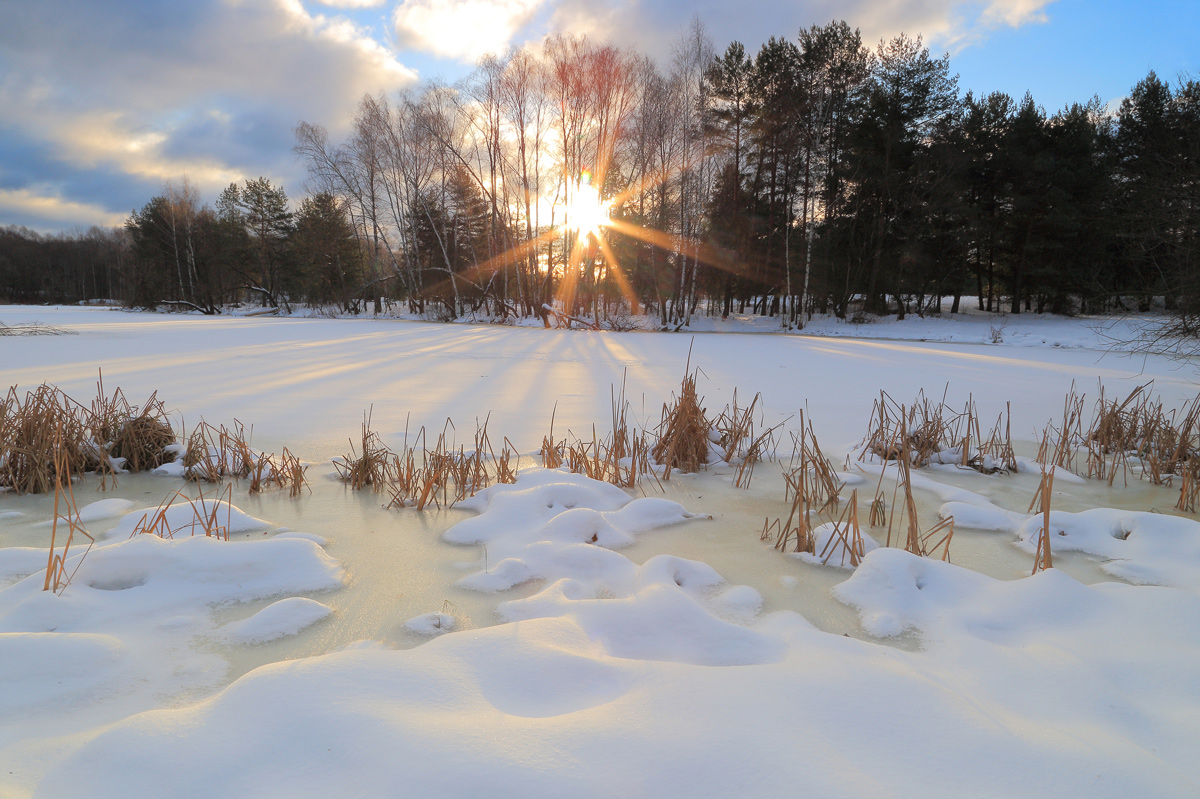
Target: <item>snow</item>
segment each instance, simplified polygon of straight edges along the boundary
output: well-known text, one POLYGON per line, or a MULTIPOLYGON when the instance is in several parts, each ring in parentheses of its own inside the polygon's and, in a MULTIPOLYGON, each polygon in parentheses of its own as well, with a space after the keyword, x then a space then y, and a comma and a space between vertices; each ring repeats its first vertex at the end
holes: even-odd
POLYGON ((270 641, 284 636, 293 635, 327 617, 333 612, 329 606, 308 598, 300 597, 289 597, 275 602, 246 619, 226 625, 221 631, 230 638, 240 642, 250 643, 270 641))
POLYGON ((16 576, 25 576, 31 574, 35 571, 45 569, 48 555, 45 548, 19 547, 12 547, 0 548, 0 578, 10 578, 16 576))
MULTIPOLYGON (((834 566, 847 569, 853 568, 852 551, 847 545, 850 532, 844 529, 841 535, 835 534, 835 523, 825 523, 813 529, 814 553, 795 553, 795 557, 817 564, 834 566)), ((870 552, 880 546, 868 533, 862 532, 861 537, 863 553, 870 552)))
POLYGON ((360 649, 261 667, 217 695, 195 705, 140 714, 101 731, 49 774, 41 787, 43 794, 112 797, 164 792, 183 797, 215 794, 322 796, 338 791, 352 795, 471 796, 497 791, 532 796, 570 795, 777 796, 800 785, 821 796, 936 796, 977 794, 981 784, 996 795, 1192 796, 1200 773, 1191 752, 1199 727, 1193 663, 1200 650, 1200 597, 1171 589, 1124 586, 1084 587, 1058 571, 1020 582, 1002 582, 890 548, 873 552, 840 592, 884 633, 917 630, 925 649, 911 653, 817 632, 792 614, 770 616, 753 628, 721 623, 701 611, 694 595, 712 576, 700 567, 665 562, 646 569, 644 589, 627 598, 571 599, 562 581, 547 588, 556 614, 441 637, 411 651, 360 649), (1173 658, 1158 656, 1168 635, 1173 658))
POLYGON ((406 628, 421 635, 435 635, 450 631, 454 628, 456 621, 452 615, 438 612, 433 612, 409 619, 405 624, 406 628))
MULTIPOLYGON (((489 487, 448 514, 380 513, 381 497, 322 482, 337 509, 319 512, 309 497, 252 496, 235 484, 231 504, 209 497, 199 504, 230 530, 228 542, 196 531, 197 512, 180 500, 167 511, 172 538, 130 534, 179 483, 171 477, 123 480, 114 496, 80 509, 99 544, 66 564, 72 583, 57 595, 43 591, 47 505, 32 498, 0 497, 0 559, 0 796, 616 796, 1005 796, 1195 796, 1200 790, 1200 681, 1200 522, 1134 508, 1075 507, 1096 484, 1059 469, 1049 526, 1064 567, 1010 581, 879 545, 864 528, 865 559, 856 569, 836 550, 826 566, 772 552, 756 532, 720 529, 714 506, 761 503, 771 517, 787 504, 754 492, 736 493, 721 468, 666 496, 641 496, 573 474, 523 465, 516 484, 489 487), (786 571, 757 575, 731 554, 711 562, 646 549, 651 542, 724 537, 780 562, 786 571), (805 618, 813 583, 856 621, 843 636, 805 618), (377 591, 393 645, 351 638, 380 635, 363 617, 366 590, 377 591), (398 563, 423 576, 425 594, 392 579, 398 563), (798 612, 778 609, 780 592, 797 597, 798 612)), ((508 436, 524 454, 536 451, 554 413, 556 437, 609 418, 610 386, 625 380, 637 425, 651 424, 680 379, 689 348, 710 413, 729 400, 734 386, 761 393, 766 425, 804 410, 835 464, 854 451, 880 388, 901 399, 950 384, 948 402, 972 392, 985 419, 1012 400, 1014 435, 1031 443, 1072 382, 1089 391, 1100 380, 1111 397, 1149 380, 1170 407, 1195 394, 1191 375, 1171 361, 1112 353, 1088 320, 973 315, 854 325, 822 319, 799 335, 622 335, 380 320, 165 316, 92 309, 15 308, 5 317, 68 327, 77 337, 0 339, 0 376, 24 387, 48 381, 86 399, 98 367, 131 398, 157 389, 181 419, 253 420, 256 446, 325 460, 345 453, 366 409, 387 442, 455 420, 458 440, 471 441, 472 421, 488 415, 492 441, 508 436)), ((1024 513, 1031 465, 1023 458, 1016 476, 993 478, 938 465, 912 475, 923 506, 953 517, 964 543, 1028 566, 1043 516, 1024 513)), ((694 328, 739 332, 774 330, 777 322, 698 320, 694 328)), ((861 485, 895 473, 879 464, 857 462, 845 481, 861 485)), ((818 525, 817 552, 829 544, 830 525, 818 525)))
MULTIPOLYGON (((122 515, 133 507, 133 502, 127 499, 115 498, 111 498, 90 503, 80 508, 76 517, 76 521, 86 524, 122 515)), ((49 526, 53 525, 53 519, 40 523, 40 526, 49 526)), ((67 521, 67 516, 62 516, 62 521, 67 521)))
MULTIPOLYGON (((215 518, 216 525, 230 533, 253 531, 269 527, 269 523, 246 514, 223 500, 218 500, 208 497, 189 501, 180 497, 163 512, 161 518, 165 527, 166 537, 203 535, 208 521, 215 518)), ((158 517, 158 508, 149 508, 125 514, 109 533, 109 537, 127 537, 140 528, 152 527, 158 517)))

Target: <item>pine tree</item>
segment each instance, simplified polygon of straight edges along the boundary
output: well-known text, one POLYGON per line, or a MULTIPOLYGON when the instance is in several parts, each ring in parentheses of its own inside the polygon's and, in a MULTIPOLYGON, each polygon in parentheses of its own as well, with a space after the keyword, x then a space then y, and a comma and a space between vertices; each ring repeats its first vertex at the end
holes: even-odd
POLYGON ((251 246, 254 271, 245 273, 247 288, 260 294, 264 306, 278 307, 287 304, 289 290, 295 288, 295 271, 287 259, 287 243, 293 227, 293 215, 288 209, 288 199, 282 187, 273 186, 268 178, 262 177, 246 181, 239 195, 238 208, 242 211, 251 246))

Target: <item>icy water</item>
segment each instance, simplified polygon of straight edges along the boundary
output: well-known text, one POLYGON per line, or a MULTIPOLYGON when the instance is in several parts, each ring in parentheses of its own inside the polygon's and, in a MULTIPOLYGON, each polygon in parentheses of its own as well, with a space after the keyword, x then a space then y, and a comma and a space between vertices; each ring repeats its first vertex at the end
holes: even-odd
MULTIPOLYGON (((311 492, 294 499, 279 491, 250 496, 243 485, 234 484, 233 504, 272 525, 266 530, 232 537, 251 538, 289 530, 317 534, 327 540, 326 550, 346 567, 347 584, 339 590, 311 595, 334 609, 334 615, 295 635, 260 644, 232 645, 225 641, 202 642, 200 647, 229 661, 229 681, 265 663, 326 653, 365 639, 395 648, 413 647, 429 639, 405 628, 407 619, 435 611, 451 613, 459 630, 496 624, 496 603, 533 594, 544 585, 538 580, 495 595, 458 588, 455 581, 485 564, 484 548, 448 545, 440 534, 471 512, 463 510, 386 510, 384 496, 368 491, 354 492, 335 480, 328 463, 310 468, 311 492)), ((734 488, 731 474, 719 470, 697 475, 677 475, 661 484, 661 495, 709 517, 646 533, 622 553, 639 564, 663 552, 709 563, 732 584, 751 585, 764 596, 764 613, 792 609, 826 632, 865 638, 854 610, 831 598, 830 589, 850 576, 848 570, 804 562, 759 539, 765 519, 788 515, 779 465, 761 463, 748 489, 734 488)), ((1053 508, 1072 512, 1097 506, 1172 512, 1177 491, 1130 479, 1129 486, 1056 480, 1053 508)), ((951 562, 1000 579, 1017 579, 1029 574, 1033 558, 1013 545, 1012 534, 957 528, 951 547, 951 562)), ((1024 513, 1039 481, 1035 474, 987 475, 944 467, 919 473, 942 484, 976 492, 1003 508, 1024 513)), ((0 546, 47 546, 53 496, 6 496, 0 499, 0 546)), ((165 477, 123 476, 117 489, 97 494, 94 481, 85 481, 76 488, 79 506, 115 496, 133 501, 136 507, 154 507, 176 489, 194 496, 199 489, 165 477)), ((1095 557, 1072 552, 1055 555, 1055 566, 1086 584, 1112 580, 1095 557)), ((942 498, 919 488, 915 493, 923 530, 935 523, 942 498)), ((274 600, 268 599, 216 609, 218 624, 249 617, 274 600)), ((864 482, 844 489, 859 488, 859 519, 866 521, 878 478, 864 474, 864 482)), ((117 523, 116 517, 88 525, 99 538, 117 523)), ((864 531, 883 544, 887 529, 863 527, 864 531)), ((885 477, 882 488, 889 499, 895 482, 885 477)), ((884 642, 911 648, 916 641, 900 639, 884 642)), ((653 480, 643 490, 652 496, 660 493, 653 480)))

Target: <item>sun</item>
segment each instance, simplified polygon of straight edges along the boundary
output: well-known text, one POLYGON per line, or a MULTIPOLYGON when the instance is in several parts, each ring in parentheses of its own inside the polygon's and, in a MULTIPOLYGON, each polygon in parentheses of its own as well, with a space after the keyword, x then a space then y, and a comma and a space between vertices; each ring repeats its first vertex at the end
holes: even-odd
POLYGON ((574 187, 573 195, 566 209, 564 227, 582 235, 591 234, 598 234, 601 228, 608 224, 611 205, 601 199, 599 191, 592 185, 590 174, 585 171, 574 187))

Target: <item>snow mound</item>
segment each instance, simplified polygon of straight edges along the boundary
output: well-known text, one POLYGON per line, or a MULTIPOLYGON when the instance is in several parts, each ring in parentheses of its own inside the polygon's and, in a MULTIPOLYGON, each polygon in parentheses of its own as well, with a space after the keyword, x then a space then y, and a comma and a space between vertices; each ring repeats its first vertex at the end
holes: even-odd
MULTIPOLYGON (((79 509, 77 521, 84 524, 120 516, 130 510, 134 506, 131 500, 117 498, 110 498, 91 503, 79 509)), ((49 520, 38 523, 37 527, 47 527, 52 526, 54 520, 49 520)), ((67 517, 60 517, 65 521, 67 517)))
MULTIPOLYGON (((1156 513, 1100 508, 1073 513, 1052 510, 1050 514, 1051 551, 1081 551, 1104 559, 1101 568, 1108 573, 1133 583, 1171 586, 1200 592, 1200 521, 1156 513)), ((1035 552, 1043 521, 1041 514, 1026 519, 1017 530, 1017 546, 1031 553, 1035 552)))
MULTIPOLYGON (((1076 551, 1102 558, 1101 568, 1107 573, 1136 584, 1169 586, 1200 592, 1200 521, 1157 513, 1104 508, 1095 508, 1075 513, 1051 510, 1049 521, 1051 532, 1051 552, 1076 551)), ((960 502, 947 502, 938 510, 941 517, 954 516, 956 526, 1014 534, 1016 546, 1029 553, 1034 554, 1043 525, 1043 514, 1028 515, 990 506, 973 505, 960 502)))
POLYGON ((259 611, 249 618, 227 624, 223 629, 224 634, 231 640, 244 643, 260 643, 295 634, 332 614, 333 610, 328 606, 311 599, 300 597, 289 597, 277 601, 259 611))
MULTIPOLYGON (((214 514, 217 524, 232 533, 255 531, 271 527, 268 522, 251 516, 225 501, 211 498, 204 498, 188 502, 178 498, 165 512, 164 518, 172 537, 203 535, 206 520, 214 514)), ((150 525, 158 513, 157 507, 127 513, 106 536, 112 538, 132 535, 139 525, 150 525)))
POLYGON ((424 635, 437 635, 452 630, 456 622, 455 617, 449 614, 437 612, 433 612, 409 619, 404 626, 412 632, 424 635))
MULTIPOLYGON (((850 535, 848 531, 841 535, 834 535, 835 523, 825 523, 813 529, 814 553, 801 552, 792 554, 797 558, 818 565, 827 565, 847 569, 853 569, 851 551, 847 545, 846 537, 850 535)), ((879 548, 879 544, 867 533, 861 532, 863 554, 879 548)))
POLYGON ((549 470, 533 470, 522 475, 516 484, 493 486, 475 498, 479 515, 459 523, 442 536, 450 543, 483 545, 487 548, 484 568, 460 579, 460 586, 482 591, 502 591, 532 580, 570 578, 627 586, 637 571, 629 560, 611 550, 632 544, 638 534, 696 518, 678 503, 660 498, 631 498, 617 487, 574 474, 549 470))
POLYGON ((49 551, 45 548, 25 547, 8 547, 0 549, 0 579, 10 579, 14 577, 23 577, 46 569, 49 551))
POLYGON ((122 618, 163 617, 173 607, 185 612, 199 605, 211 605, 262 598, 293 592, 329 590, 342 585, 342 567, 314 543, 300 539, 271 539, 229 542, 202 536, 169 540, 147 535, 93 549, 80 564, 78 555, 68 560, 67 574, 79 567, 69 587, 58 596, 42 590, 41 575, 32 575, 0 592, 0 631, 92 631, 97 626, 122 618))
POLYGON ((123 668, 130 665, 126 651, 119 639, 110 635, 70 633, 5 633, 0 634, 0 716, 21 709, 60 704, 85 698, 96 689, 116 679, 123 668))
POLYGON ((653 628, 656 621, 683 628, 697 621, 680 601, 703 590, 704 570, 666 560, 640 575, 649 583, 629 600, 587 599, 585 586, 563 579, 543 591, 571 612, 443 636, 409 651, 352 648, 335 654, 263 666, 199 705, 144 713, 103 729, 51 770, 38 789, 45 796, 388 795, 468 797, 495 793, 528 796, 783 796, 800 784, 817 796, 966 796, 985 791, 996 796, 1193 796, 1200 771, 1193 754, 1200 733, 1200 692, 1192 666, 1200 655, 1200 596, 1170 589, 1127 586, 1085 587, 1058 573, 1005 583, 897 550, 879 549, 843 584, 868 613, 888 613, 921 633, 927 651, 908 652, 817 631, 792 614, 774 614, 758 626, 778 640, 781 660, 720 667, 610 653, 614 634, 623 646, 662 647, 673 631, 653 628), (692 587, 656 580, 677 573, 692 587))

